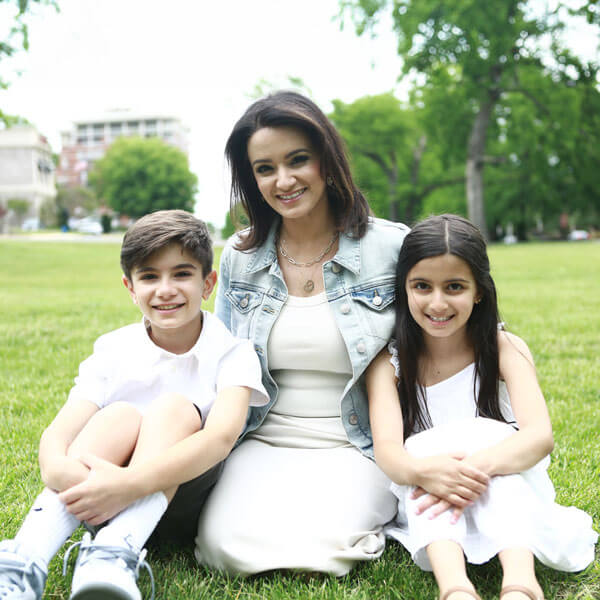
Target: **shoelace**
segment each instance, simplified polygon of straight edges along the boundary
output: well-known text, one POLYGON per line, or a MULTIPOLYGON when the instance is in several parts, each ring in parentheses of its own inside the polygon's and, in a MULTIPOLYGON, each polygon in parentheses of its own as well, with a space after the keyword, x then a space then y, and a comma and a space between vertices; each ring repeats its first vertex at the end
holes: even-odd
POLYGON ((144 549, 138 555, 132 551, 122 547, 93 545, 85 540, 74 543, 69 547, 65 554, 63 562, 63 576, 66 576, 68 564, 68 559, 72 551, 76 547, 80 547, 79 553, 85 553, 79 561, 82 565, 89 560, 94 559, 109 560, 121 558, 128 566, 136 565, 133 567, 136 580, 138 579, 141 568, 145 568, 149 575, 151 583, 151 595, 150 600, 154 600, 155 596, 155 582, 152 570, 149 564, 145 559, 148 550, 144 549))
POLYGON ((17 587, 21 592, 25 592, 26 588, 25 584, 23 581, 24 576, 33 574, 33 569, 34 561, 29 561, 6 558, 0 558, 0 567, 7 569, 0 578, 0 594, 4 595, 3 589, 9 591, 14 591, 17 587))

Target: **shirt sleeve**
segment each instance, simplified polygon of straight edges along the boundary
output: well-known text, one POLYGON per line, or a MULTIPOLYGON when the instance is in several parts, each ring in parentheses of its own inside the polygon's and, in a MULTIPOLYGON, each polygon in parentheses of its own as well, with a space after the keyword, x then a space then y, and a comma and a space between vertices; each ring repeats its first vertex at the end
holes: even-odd
POLYGON ((107 398, 107 393, 108 379, 107 375, 110 371, 110 365, 107 364, 108 357, 105 352, 99 351, 95 344, 93 354, 82 362, 79 367, 79 372, 75 379, 75 383, 69 394, 69 399, 82 399, 87 400, 95 404, 100 408, 105 406, 107 398))
POLYGON ((239 340, 219 361, 216 387, 217 393, 228 387, 239 386, 251 388, 252 392, 250 406, 262 406, 268 403, 269 397, 262 383, 262 373, 260 363, 252 344, 249 340, 239 340))

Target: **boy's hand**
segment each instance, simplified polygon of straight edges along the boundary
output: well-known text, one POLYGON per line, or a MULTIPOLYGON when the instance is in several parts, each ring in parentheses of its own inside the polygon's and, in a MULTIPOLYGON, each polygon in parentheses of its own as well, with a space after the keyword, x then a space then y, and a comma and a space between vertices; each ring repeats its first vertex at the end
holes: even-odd
POLYGON ((99 525, 113 517, 138 498, 131 484, 131 478, 126 467, 120 467, 93 455, 87 455, 80 458, 81 462, 90 469, 89 475, 85 481, 66 490, 59 494, 60 500, 65 503, 67 510, 79 520, 87 522, 92 525, 99 525))
POLYGON ((46 487, 58 492, 64 491, 86 480, 88 476, 89 470, 82 462, 69 456, 61 456, 53 460, 50 467, 46 468, 42 475, 42 479, 46 487))

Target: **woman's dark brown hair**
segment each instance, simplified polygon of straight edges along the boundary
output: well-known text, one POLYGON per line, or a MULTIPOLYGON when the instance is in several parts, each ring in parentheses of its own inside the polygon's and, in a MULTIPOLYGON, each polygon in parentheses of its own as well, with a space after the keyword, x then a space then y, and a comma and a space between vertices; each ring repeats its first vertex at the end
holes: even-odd
POLYGON ((331 184, 327 186, 327 196, 338 229, 360 238, 365 234, 370 209, 365 198, 355 185, 352 178, 342 139, 333 125, 314 102, 300 94, 288 91, 280 91, 259 100, 252 104, 235 125, 226 145, 225 154, 231 170, 232 181, 231 196, 231 216, 235 223, 235 207, 240 204, 248 216, 250 227, 246 235, 242 236, 237 246, 239 250, 248 250, 261 246, 265 241, 277 214, 261 197, 249 159, 247 147, 250 137, 261 128, 292 127, 306 134, 319 157, 321 173, 324 179, 330 178, 331 184))

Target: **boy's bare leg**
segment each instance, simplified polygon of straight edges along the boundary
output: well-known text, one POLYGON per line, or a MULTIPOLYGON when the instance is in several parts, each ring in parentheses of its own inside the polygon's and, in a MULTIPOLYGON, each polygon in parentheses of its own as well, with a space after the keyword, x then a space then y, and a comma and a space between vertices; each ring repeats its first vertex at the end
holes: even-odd
MULTIPOLYGON (((124 464, 130 457, 136 442, 142 415, 136 409, 124 403, 116 403, 94 414, 72 443, 67 455, 75 459, 83 453, 90 452, 117 464, 124 464)), ((39 557, 47 564, 81 522, 68 512, 55 491, 45 488, 38 497, 25 519, 15 538, 25 553, 39 557)), ((89 472, 87 467, 75 460, 69 477, 74 485, 86 479, 89 472)))
MULTIPOLYGON (((465 561, 463 551, 460 545, 453 541, 447 540, 439 540, 428 545, 426 549, 440 592, 440 598, 449 590, 456 587, 470 589, 475 593, 475 590, 467 575, 465 561)), ((474 596, 465 592, 456 591, 448 596, 448 600, 473 600, 474 596)))
MULTIPOLYGON (((202 424, 198 411, 188 398, 178 394, 168 394, 155 401, 149 411, 144 415, 136 445, 130 464, 148 460, 199 430, 202 424)), ((95 540, 98 544, 129 547, 139 551, 143 546, 162 517, 177 488, 161 491, 137 500, 112 519, 98 534, 95 540)))
MULTIPOLYGON (((535 575, 534 558, 532 552, 525 548, 510 548, 501 551, 498 555, 503 571, 502 587, 513 585, 518 585, 523 586, 529 589, 535 594, 537 598, 543 599, 543 591, 540 586, 535 575)), ((528 597, 521 592, 511 592, 503 595, 503 600, 524 600, 528 597)))

